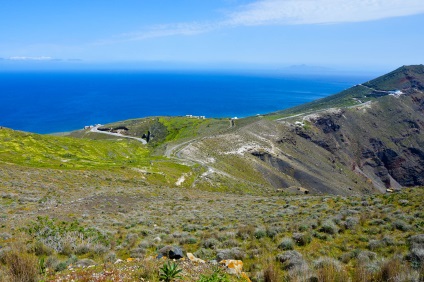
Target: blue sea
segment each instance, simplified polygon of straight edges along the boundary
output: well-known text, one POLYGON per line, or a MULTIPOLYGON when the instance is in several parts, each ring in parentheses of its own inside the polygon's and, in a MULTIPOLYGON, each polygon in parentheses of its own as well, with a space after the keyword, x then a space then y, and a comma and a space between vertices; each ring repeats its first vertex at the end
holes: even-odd
POLYGON ((185 72, 171 71, 167 72, 127 71, 108 72, 102 71, 76 71, 72 72, 60 71, 58 72, 0 72, 0 97, 2 105, 0 109, 0 125, 14 129, 39 133, 49 133, 69 131, 79 129, 87 125, 151 116, 203 115, 207 117, 243 117, 267 113, 291 107, 330 95, 370 79, 370 77, 354 75, 329 75, 325 76, 309 75, 292 75, 202 72, 185 72))

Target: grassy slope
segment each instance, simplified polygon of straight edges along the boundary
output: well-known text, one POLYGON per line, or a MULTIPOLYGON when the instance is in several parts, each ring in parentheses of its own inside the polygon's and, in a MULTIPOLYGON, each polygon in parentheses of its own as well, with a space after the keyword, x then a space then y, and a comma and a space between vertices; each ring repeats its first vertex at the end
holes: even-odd
MULTIPOLYGON (((356 197, 324 196, 317 197, 303 196, 292 197, 286 194, 271 193, 265 196, 240 195, 229 193, 214 193, 188 189, 171 189, 136 181, 136 172, 129 171, 125 177, 105 171, 88 171, 66 170, 53 177, 51 169, 17 167, 0 165, 0 183, 3 193, 0 198, 2 224, 0 228, 0 244, 5 245, 9 243, 23 240, 28 247, 37 246, 39 255, 49 262, 50 271, 47 277, 65 277, 70 274, 79 273, 79 269, 54 273, 59 263, 68 264, 74 259, 91 258, 100 265, 83 275, 115 270, 126 274, 128 281, 138 280, 145 275, 155 276, 162 261, 157 261, 154 266, 149 265, 149 257, 154 256, 157 250, 165 245, 178 245, 204 259, 214 259, 221 249, 232 249, 244 263, 244 269, 251 278, 257 277, 271 262, 281 279, 285 276, 294 278, 295 274, 283 269, 286 265, 275 262, 275 256, 286 251, 278 246, 284 241, 292 241, 287 246, 302 254, 312 273, 318 273, 317 261, 324 257, 331 257, 347 275, 353 277, 363 263, 376 274, 388 258, 401 257, 402 271, 414 275, 413 263, 404 259, 410 252, 407 238, 424 232, 424 215, 420 208, 423 198, 423 188, 409 189, 393 194, 356 197), (125 259, 129 257, 141 257, 142 262, 136 262, 134 271, 128 271, 128 264, 114 265, 116 258, 125 259), (57 240, 63 244, 67 242, 74 246, 67 252, 49 250, 49 246, 58 248, 57 240), (49 229, 52 233, 30 233, 28 227, 49 229), (305 244, 297 243, 292 238, 300 235, 305 237, 305 244), (36 220, 39 215, 48 217, 51 221, 36 220), (360 254, 376 256, 364 261, 360 254), (64 233, 52 241, 55 232, 64 233), (91 239, 82 240, 81 234, 91 239), (75 228, 80 231, 72 233, 75 228)), ((183 271, 185 281, 197 281, 199 273, 208 273, 213 268, 209 265, 193 275, 191 265, 183 271)), ((148 281, 158 281, 152 278, 148 281)))
POLYGON ((12 163, 31 166, 45 167, 78 168, 97 168, 116 167, 129 165, 134 166, 143 166, 147 165, 149 152, 145 147, 140 146, 140 142, 123 140, 121 141, 106 141, 69 138, 70 137, 58 137, 28 133, 6 129, 0 130, 0 159, 4 162, 12 163))
POLYGON ((59 174, 63 169, 99 171, 103 170, 114 171, 118 178, 122 175, 128 175, 128 171, 137 171, 137 177, 141 181, 146 181, 154 185, 164 185, 173 186, 183 174, 186 180, 180 186, 185 187, 190 187, 196 175, 203 171, 196 166, 189 167, 178 162, 157 156, 152 156, 149 148, 134 140, 100 140, 80 139, 68 137, 60 137, 28 133, 2 128, 0 132, 0 163, 23 165, 29 167, 40 167, 56 169, 59 174))

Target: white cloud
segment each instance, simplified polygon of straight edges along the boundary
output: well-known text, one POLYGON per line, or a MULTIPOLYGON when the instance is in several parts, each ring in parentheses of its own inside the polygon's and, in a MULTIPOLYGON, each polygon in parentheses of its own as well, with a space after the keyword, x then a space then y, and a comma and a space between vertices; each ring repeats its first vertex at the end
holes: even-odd
POLYGON ((29 60, 38 61, 46 61, 53 60, 53 58, 51 57, 43 56, 35 57, 17 56, 14 56, 7 58, 8 60, 19 61, 25 61, 29 60))
POLYGON ((139 32, 129 33, 123 34, 119 37, 125 40, 126 38, 128 41, 135 40, 140 40, 154 38, 159 37, 179 35, 194 35, 198 34, 203 33, 217 29, 219 24, 215 24, 199 23, 193 22, 191 23, 181 23, 171 24, 157 25, 149 28, 149 29, 139 32))
POLYGON ((187 36, 200 34, 223 28, 242 26, 279 25, 320 24, 331 24, 347 22, 359 22, 377 20, 386 18, 406 16, 424 13, 424 0, 259 0, 250 4, 239 6, 234 12, 229 12, 223 20, 208 23, 204 22, 194 22, 167 24, 152 26, 147 28, 143 31, 123 34, 111 40, 98 42, 95 45, 111 44, 121 42, 136 41, 154 38, 180 35, 187 36))
POLYGON ((251 4, 240 7, 238 11, 231 13, 226 23, 233 26, 248 25, 279 25, 302 24, 317 24, 370 21, 393 17, 405 16, 424 13, 424 0, 261 0, 251 4))

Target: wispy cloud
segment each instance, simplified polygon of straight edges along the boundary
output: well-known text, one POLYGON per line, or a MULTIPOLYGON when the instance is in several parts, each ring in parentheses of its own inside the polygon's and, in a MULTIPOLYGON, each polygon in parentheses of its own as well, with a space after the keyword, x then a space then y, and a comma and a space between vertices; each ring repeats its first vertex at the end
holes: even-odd
POLYGON ((139 31, 135 32, 124 33, 114 37, 110 39, 98 41, 90 45, 97 45, 112 44, 122 42, 138 41, 156 38, 172 36, 190 36, 204 33, 219 29, 222 24, 218 22, 212 23, 208 23, 189 22, 185 23, 165 24, 151 26, 139 31))
POLYGON ((220 29, 241 26, 282 25, 321 24, 334 24, 346 22, 360 22, 385 19, 386 18, 407 16, 411 15, 424 13, 424 0, 259 0, 250 4, 239 6, 233 11, 227 13, 223 19, 212 22, 191 22, 159 25, 148 27, 144 30, 130 33, 122 34, 110 40, 98 42, 96 44, 107 44, 120 42, 137 41, 154 38, 183 35, 184 36, 191 36, 209 32, 220 29))
POLYGON ((211 31, 219 28, 219 23, 201 23, 193 22, 191 23, 186 23, 166 24, 153 26, 143 31, 138 32, 128 33, 120 35, 120 38, 124 39, 133 40, 140 40, 166 36, 183 35, 189 36, 190 35, 195 35, 211 31))
POLYGON ((236 11, 230 14, 229 18, 226 22, 230 25, 238 26, 243 25, 247 26, 264 25, 278 25, 309 24, 320 24, 350 22, 359 22, 377 20, 394 17, 398 17, 424 13, 424 1, 420 0, 316 0, 262 0, 241 7, 236 11))
POLYGON ((52 57, 44 56, 33 57, 21 56, 14 56, 6 58, 6 60, 19 61, 48 61, 55 60, 52 57))

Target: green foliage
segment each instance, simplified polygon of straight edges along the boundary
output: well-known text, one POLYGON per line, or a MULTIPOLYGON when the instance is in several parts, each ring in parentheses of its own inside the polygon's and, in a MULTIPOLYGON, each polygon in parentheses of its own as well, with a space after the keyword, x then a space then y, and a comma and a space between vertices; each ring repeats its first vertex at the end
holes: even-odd
POLYGON ((209 275, 201 275, 199 280, 196 282, 230 282, 230 281, 227 275, 219 268, 215 268, 213 273, 209 275))
POLYGON ((166 282, 169 282, 174 280, 175 279, 181 278, 182 277, 178 274, 183 270, 178 268, 178 264, 169 262, 165 263, 164 264, 160 269, 160 279, 166 282))

